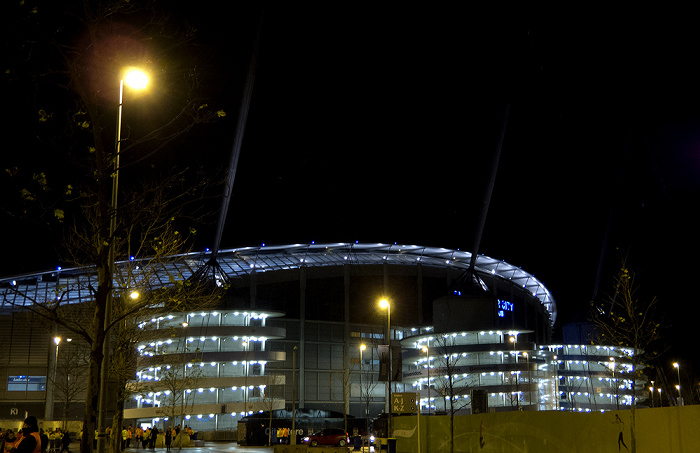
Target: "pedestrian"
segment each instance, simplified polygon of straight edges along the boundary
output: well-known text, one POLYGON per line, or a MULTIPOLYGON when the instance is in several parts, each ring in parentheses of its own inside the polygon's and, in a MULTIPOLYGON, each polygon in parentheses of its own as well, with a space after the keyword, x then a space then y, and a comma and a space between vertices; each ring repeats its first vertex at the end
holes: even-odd
POLYGON ((60 453, 67 452, 69 453, 69 448, 71 441, 71 439, 68 431, 67 431, 62 435, 61 440, 61 446, 60 453))
POLYGON ((128 437, 128 429, 125 427, 123 427, 121 435, 121 449, 122 451, 126 449, 128 437))
POLYGON ((150 442, 150 449, 154 451, 155 449, 157 438, 158 432, 158 428, 154 425, 151 431, 150 442))
POLYGON ((141 444, 142 444, 143 434, 143 430, 141 426, 142 425, 138 425, 135 431, 135 436, 136 448, 140 448, 141 444))
POLYGON ((49 441, 48 435, 44 432, 43 428, 39 430, 39 434, 41 441, 41 451, 42 453, 46 453, 48 447, 49 441))
POLYGON ((164 438, 166 451, 170 451, 170 447, 172 438, 172 432, 171 430, 166 428, 164 438))
POLYGON ((143 431, 142 440, 142 447, 145 449, 147 449, 149 445, 150 435, 150 430, 151 429, 147 428, 143 431))
POLYGON ((35 416, 30 416, 25 419, 22 428, 21 433, 14 445, 9 451, 12 453, 41 453, 41 439, 39 434, 38 423, 35 416))

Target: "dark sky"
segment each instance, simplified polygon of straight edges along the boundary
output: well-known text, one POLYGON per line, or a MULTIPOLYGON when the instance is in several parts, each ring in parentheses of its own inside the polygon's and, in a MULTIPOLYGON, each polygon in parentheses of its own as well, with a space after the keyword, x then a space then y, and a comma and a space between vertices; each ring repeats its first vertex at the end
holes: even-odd
MULTIPOLYGON (((588 303, 596 286, 601 251, 605 251, 599 295, 608 293, 620 251, 629 255, 629 265, 639 273, 645 296, 658 295, 681 336, 691 320, 674 314, 692 310, 692 282, 698 271, 697 211, 700 167, 700 73, 696 57, 700 31, 683 11, 454 9, 446 7, 352 7, 335 4, 305 6, 288 4, 268 6, 264 14, 254 91, 222 247, 325 241, 395 242, 471 250, 484 192, 506 105, 510 108, 495 188, 479 252, 520 266, 543 281, 558 302, 561 320, 572 320, 588 303)), ((258 20, 256 7, 230 6, 185 12, 199 31, 198 52, 205 61, 213 101, 229 115, 220 122, 204 127, 174 147, 172 157, 162 157, 162 166, 171 158, 200 160, 215 168, 228 164, 242 88, 258 20)), ((51 259, 50 254, 14 244, 5 247, 3 275, 27 272, 51 259)), ((214 226, 199 236, 203 247, 213 240, 214 226)), ((12 120, 19 124, 33 119, 16 114, 12 120)), ((30 105, 30 95, 14 94, 30 105)))

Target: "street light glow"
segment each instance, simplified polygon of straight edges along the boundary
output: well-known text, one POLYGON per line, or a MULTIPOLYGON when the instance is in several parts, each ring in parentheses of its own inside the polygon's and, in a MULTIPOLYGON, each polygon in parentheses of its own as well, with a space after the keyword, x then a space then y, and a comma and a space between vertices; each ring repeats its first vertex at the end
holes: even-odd
POLYGON ((148 86, 149 79, 146 73, 138 69, 134 68, 130 68, 126 70, 124 77, 124 83, 128 86, 133 89, 144 89, 148 86))
POLYGON ((389 303, 387 299, 381 299, 379 303, 380 307, 384 309, 388 308, 389 307, 389 303))

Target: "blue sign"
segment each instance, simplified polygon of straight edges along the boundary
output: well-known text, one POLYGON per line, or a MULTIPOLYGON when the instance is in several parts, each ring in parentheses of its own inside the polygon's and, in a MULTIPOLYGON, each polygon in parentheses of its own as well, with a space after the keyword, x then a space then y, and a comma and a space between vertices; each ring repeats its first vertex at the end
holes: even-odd
POLYGON ((510 302, 498 299, 498 316, 501 317, 505 317, 505 313, 508 312, 513 312, 514 310, 514 304, 510 302))

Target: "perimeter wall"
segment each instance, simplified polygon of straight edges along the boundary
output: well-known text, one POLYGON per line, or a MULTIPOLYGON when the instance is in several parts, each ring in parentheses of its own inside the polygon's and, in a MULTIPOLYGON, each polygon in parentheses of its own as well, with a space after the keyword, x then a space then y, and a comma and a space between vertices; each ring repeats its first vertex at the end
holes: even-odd
MULTIPOLYGON (((631 451, 631 410, 600 413, 547 412, 506 412, 455 417, 455 452, 530 452, 534 453, 565 452, 569 453, 580 452, 615 453, 631 451)), ((637 453, 678 452, 700 452, 700 405, 636 410, 637 453)), ((421 452, 449 452, 449 416, 424 416, 419 419, 421 452)), ((404 453, 418 452, 418 433, 415 416, 394 416, 394 433, 397 440, 397 451, 404 453)))

